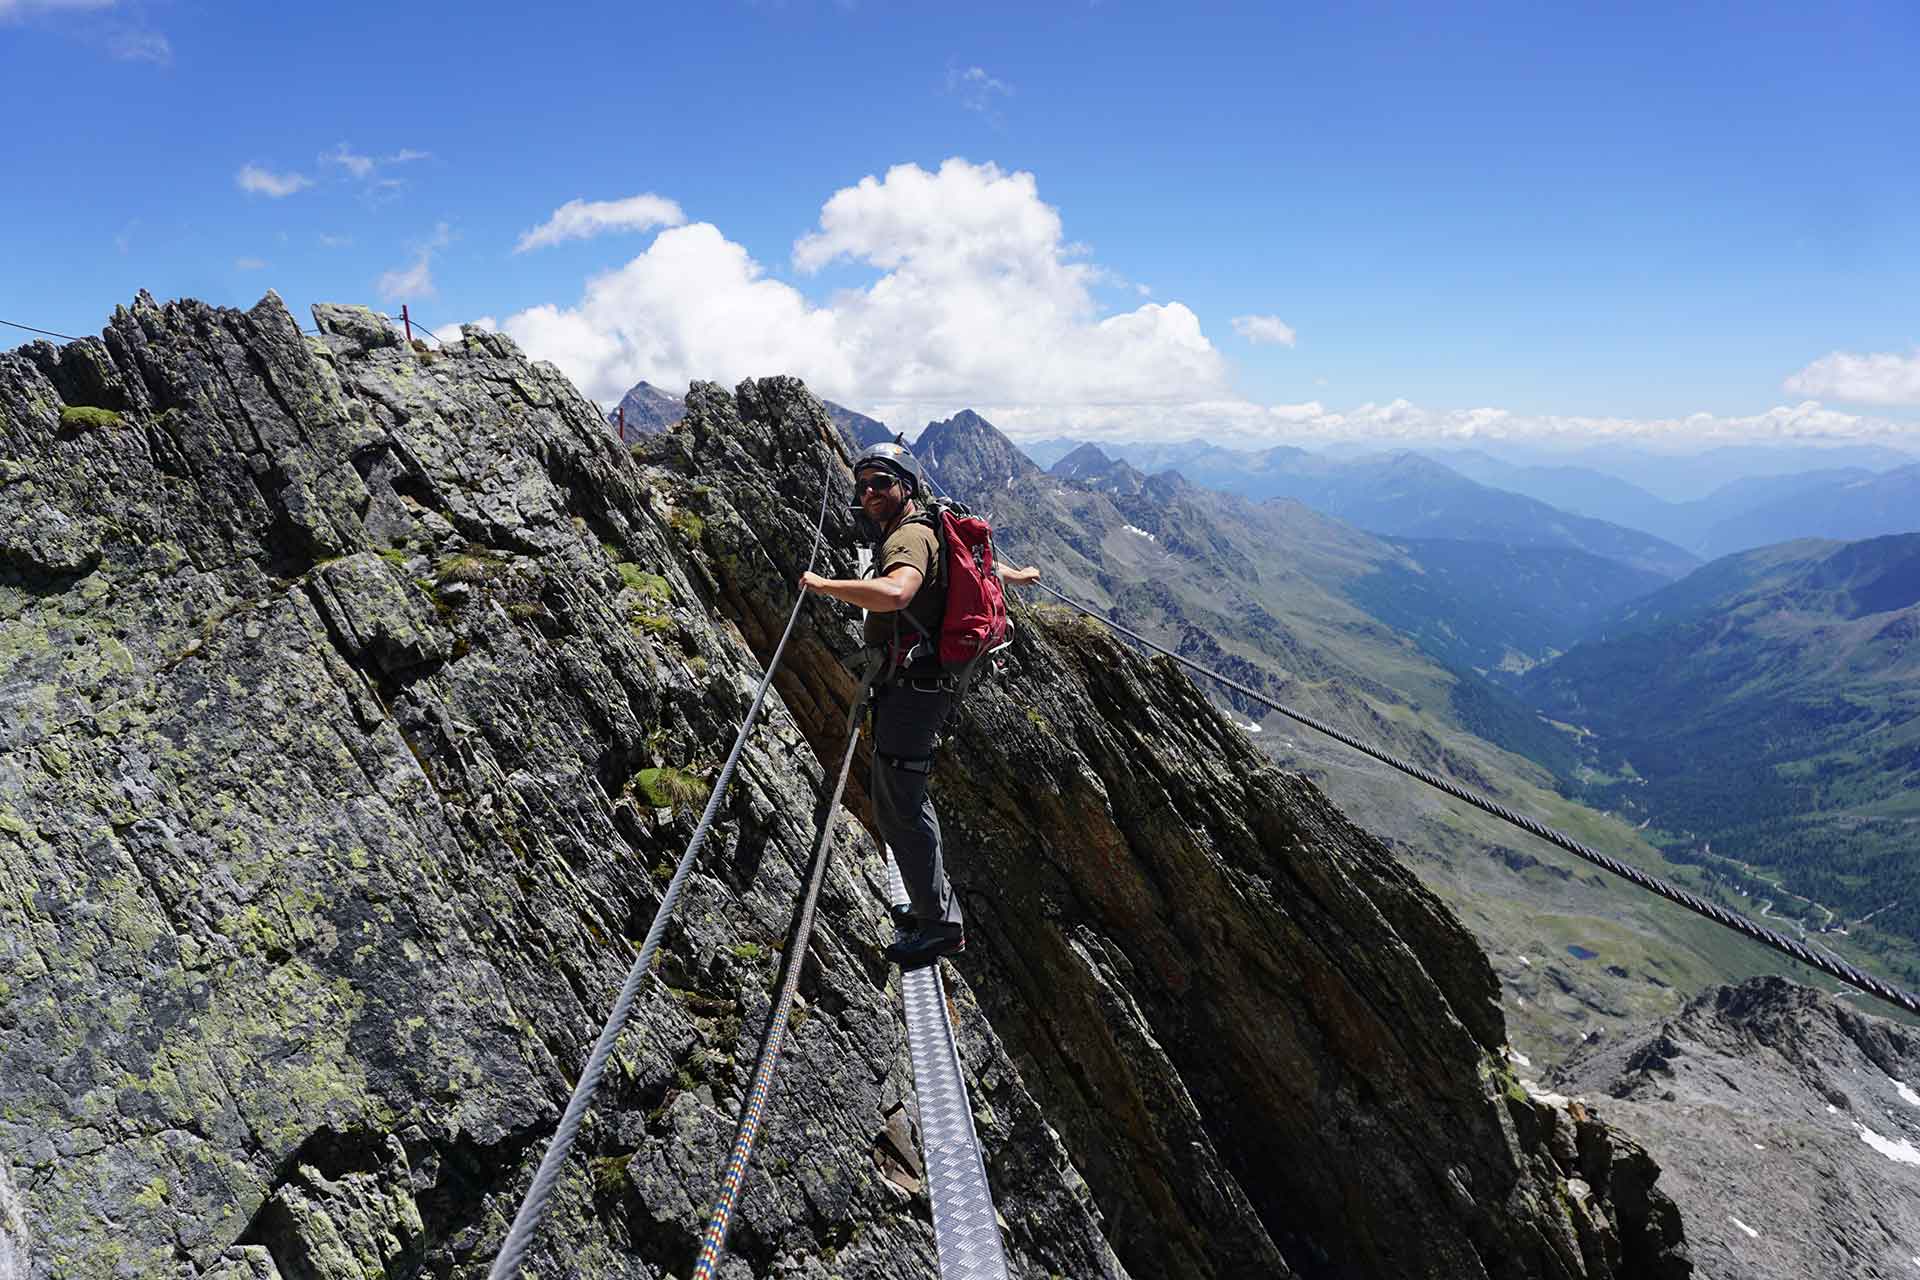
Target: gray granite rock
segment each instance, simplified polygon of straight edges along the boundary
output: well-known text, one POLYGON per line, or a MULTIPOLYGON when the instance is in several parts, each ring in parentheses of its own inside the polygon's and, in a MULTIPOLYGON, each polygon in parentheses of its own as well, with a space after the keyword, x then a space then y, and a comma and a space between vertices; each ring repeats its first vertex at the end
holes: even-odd
POLYGON ((1660 1183, 1684 1212, 1699 1275, 1730 1280, 1795 1280, 1807 1276, 1876 1280, 1920 1274, 1920 1034, 1892 1020, 1863 1013, 1831 995, 1776 978, 1755 978, 1737 987, 1719 987, 1690 1002, 1679 1016, 1643 1033, 1591 1041, 1551 1076, 1552 1088, 1634 1133, 1666 1171, 1660 1183))
MULTIPOLYGON (((306 339, 274 297, 243 313, 139 298, 98 341, 0 355, 0 527, 0 1008, 0 1189, 0 1240, 23 1276, 323 1277, 483 1275, 689 833, 692 816, 635 795, 642 769, 712 773, 761 670, 738 630, 711 611, 663 497, 560 375, 484 333, 423 354, 357 308, 318 308, 319 339, 306 339), (119 426, 65 433, 63 408, 111 407, 119 426)), ((777 701, 755 738, 571 1167, 535 1264, 546 1275, 684 1276, 717 1183, 810 841, 821 767, 777 701)), ((737 1274, 916 1275, 933 1265, 926 1199, 890 1182, 881 1152, 913 1092, 895 991, 868 953, 886 927, 873 844, 838 818, 837 856, 776 1109, 765 1128, 734 1239, 737 1274)), ((1008 1242, 1019 1274, 1119 1275, 1088 1197, 964 988, 968 1074, 1003 1117, 987 1136, 1017 1154, 1003 1193, 1018 1208, 1008 1242)))

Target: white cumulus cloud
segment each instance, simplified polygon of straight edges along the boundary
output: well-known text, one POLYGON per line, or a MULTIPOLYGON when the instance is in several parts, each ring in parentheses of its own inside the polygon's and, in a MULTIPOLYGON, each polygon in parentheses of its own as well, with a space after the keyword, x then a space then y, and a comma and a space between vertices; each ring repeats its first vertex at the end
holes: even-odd
POLYGON ((1861 354, 1834 352, 1811 363, 1804 369, 1786 379, 1784 389, 1793 394, 1880 405, 1920 405, 1920 348, 1906 356, 1891 353, 1861 354))
POLYGON ((236 269, 246 271, 264 270, 269 264, 262 259, 251 257, 242 257, 236 259, 234 263, 236 269))
POLYGON ((561 206, 541 225, 523 233, 514 250, 518 253, 575 239, 587 239, 609 232, 650 230, 657 227, 676 227, 687 221, 680 207, 674 200, 649 193, 644 193, 624 199, 603 201, 572 200, 561 206))
POLYGON ((819 389, 852 386, 853 370, 837 334, 833 312, 813 307, 793 287, 768 278, 742 247, 726 240, 712 224, 696 223, 662 231, 647 250, 617 270, 593 279, 579 304, 568 309, 546 304, 509 316, 502 327, 534 357, 554 360, 591 398, 614 401, 642 377, 661 385, 682 385, 699 377, 727 382, 777 372, 798 373, 819 389))
POLYGON ((275 173, 255 164, 246 164, 236 174, 236 184, 244 191, 273 198, 281 198, 292 195, 313 185, 311 179, 297 172, 275 173))
POLYGON ((1068 406, 1090 402, 1171 403, 1226 395, 1225 364, 1190 309, 1176 301, 1105 316, 1092 293, 1102 274, 1064 239, 1059 213, 1040 199, 1033 176, 953 159, 932 172, 906 164, 837 192, 823 205, 818 226, 794 244, 793 266, 808 274, 841 260, 877 273, 871 284, 841 291, 821 305, 769 274, 745 249, 706 222, 670 228, 625 266, 590 281, 578 305, 537 307, 506 318, 503 327, 533 355, 554 360, 595 399, 615 399, 641 378, 666 386, 786 372, 799 375, 824 396, 883 406, 907 427, 965 406, 1068 406))
POLYGON ((1296 342, 1296 331, 1277 316, 1271 315, 1240 315, 1232 318, 1231 322, 1235 332, 1248 341, 1255 344, 1273 344, 1292 348, 1296 342))

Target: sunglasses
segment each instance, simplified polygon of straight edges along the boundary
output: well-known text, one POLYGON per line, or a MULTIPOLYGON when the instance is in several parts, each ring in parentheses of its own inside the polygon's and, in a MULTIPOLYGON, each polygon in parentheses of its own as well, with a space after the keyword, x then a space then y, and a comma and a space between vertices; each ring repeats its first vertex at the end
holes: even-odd
POLYGON ((896 478, 891 476, 872 476, 856 480, 854 487, 854 493, 856 498, 864 497, 869 491, 889 490, 895 487, 898 482, 896 478))

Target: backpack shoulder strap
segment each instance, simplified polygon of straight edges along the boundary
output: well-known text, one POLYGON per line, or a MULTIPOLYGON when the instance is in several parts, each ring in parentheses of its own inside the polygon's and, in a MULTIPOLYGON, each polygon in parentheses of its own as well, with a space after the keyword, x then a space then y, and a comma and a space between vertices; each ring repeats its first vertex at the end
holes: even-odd
MULTIPOLYGON (((929 502, 895 529, 923 523, 932 529, 935 539, 935 591, 939 592, 941 616, 945 611, 945 594, 950 576, 947 561, 949 550, 945 521, 936 507, 929 502)), ((908 609, 900 609, 892 615, 897 650, 902 624, 918 635, 921 642, 936 643, 942 621, 937 616, 931 629, 924 627, 908 609)), ((877 545, 874 572, 878 576, 880 559, 877 545)))

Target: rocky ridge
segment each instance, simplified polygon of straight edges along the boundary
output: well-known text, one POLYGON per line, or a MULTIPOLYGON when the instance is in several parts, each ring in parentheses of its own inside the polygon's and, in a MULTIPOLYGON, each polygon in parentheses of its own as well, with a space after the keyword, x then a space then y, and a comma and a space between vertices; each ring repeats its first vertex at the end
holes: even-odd
MULTIPOLYGON (((621 401, 619 409, 624 410, 626 437, 621 443, 634 443, 639 436, 671 430, 685 415, 685 398, 671 394, 643 380, 631 387, 621 401)), ((822 400, 822 405, 849 448, 857 450, 871 444, 894 439, 894 434, 882 422, 830 401, 822 400)), ((617 412, 607 416, 611 424, 619 421, 617 412)))
MULTIPOLYGON (((254 1280, 482 1274, 627 964, 807 562, 815 496, 828 483, 826 560, 846 573, 854 540, 843 445, 820 403, 789 378, 689 389, 685 421, 626 454, 560 374, 477 330, 442 351, 406 348, 370 312, 323 306, 311 341, 272 296, 245 314, 140 297, 98 340, 0 355, 0 1142, 0 1255, 34 1278, 128 1274, 254 1280)), ((1506 1067, 1492 970, 1451 914, 1304 780, 1274 771, 1182 675, 1061 614, 1025 608, 1007 670, 958 717, 936 781, 973 933, 952 985, 961 1048, 1016 1275, 1666 1277, 1688 1274, 1678 1219, 1644 1153, 1617 1132, 1526 1096, 1506 1067)), ((684 1275, 732 1127, 808 846, 823 757, 837 754, 858 630, 845 610, 814 600, 616 1064, 542 1242, 541 1275, 684 1275)), ((907 1277, 933 1264, 907 1068, 873 841, 844 823, 801 984, 805 1002, 722 1274, 907 1277)))
POLYGON ((1636 1133, 1663 1165, 1661 1185, 1683 1209, 1699 1274, 1761 1280, 1795 1280, 1809 1276, 1862 1280, 1912 1275, 1920 1261, 1920 1034, 1891 1020, 1860 1012, 1823 992, 1772 977, 1705 992, 1675 1017, 1643 1034, 1599 1040, 1578 1052, 1549 1077, 1556 1092, 1586 1099, 1596 1111, 1636 1133))
MULTIPOLYGON (((487 334, 430 353, 401 347, 370 312, 321 307, 311 342, 274 298, 244 314, 141 298, 94 341, 0 357, 0 611, 0 1169, 23 1203, 10 1244, 31 1277, 160 1276, 302 1280, 483 1274, 690 831, 704 773, 726 747, 760 670, 752 648, 704 603, 714 589, 686 553, 700 518, 667 504, 566 380, 487 334)), ((686 1273, 725 1156, 809 843, 821 768, 778 704, 745 755, 713 841, 606 1083, 535 1260, 541 1274, 648 1277, 686 1273)), ((792 1036, 780 1117, 765 1133, 723 1274, 922 1276, 934 1265, 897 1002, 873 941, 886 931, 873 845, 843 828, 792 1036)), ((963 983, 955 986, 960 1033, 1020 1275, 1120 1275, 1086 1193, 963 983)), ((817 475, 827 447, 815 432, 782 442, 817 475)), ((765 479, 734 475, 735 500, 779 506, 765 479)))

